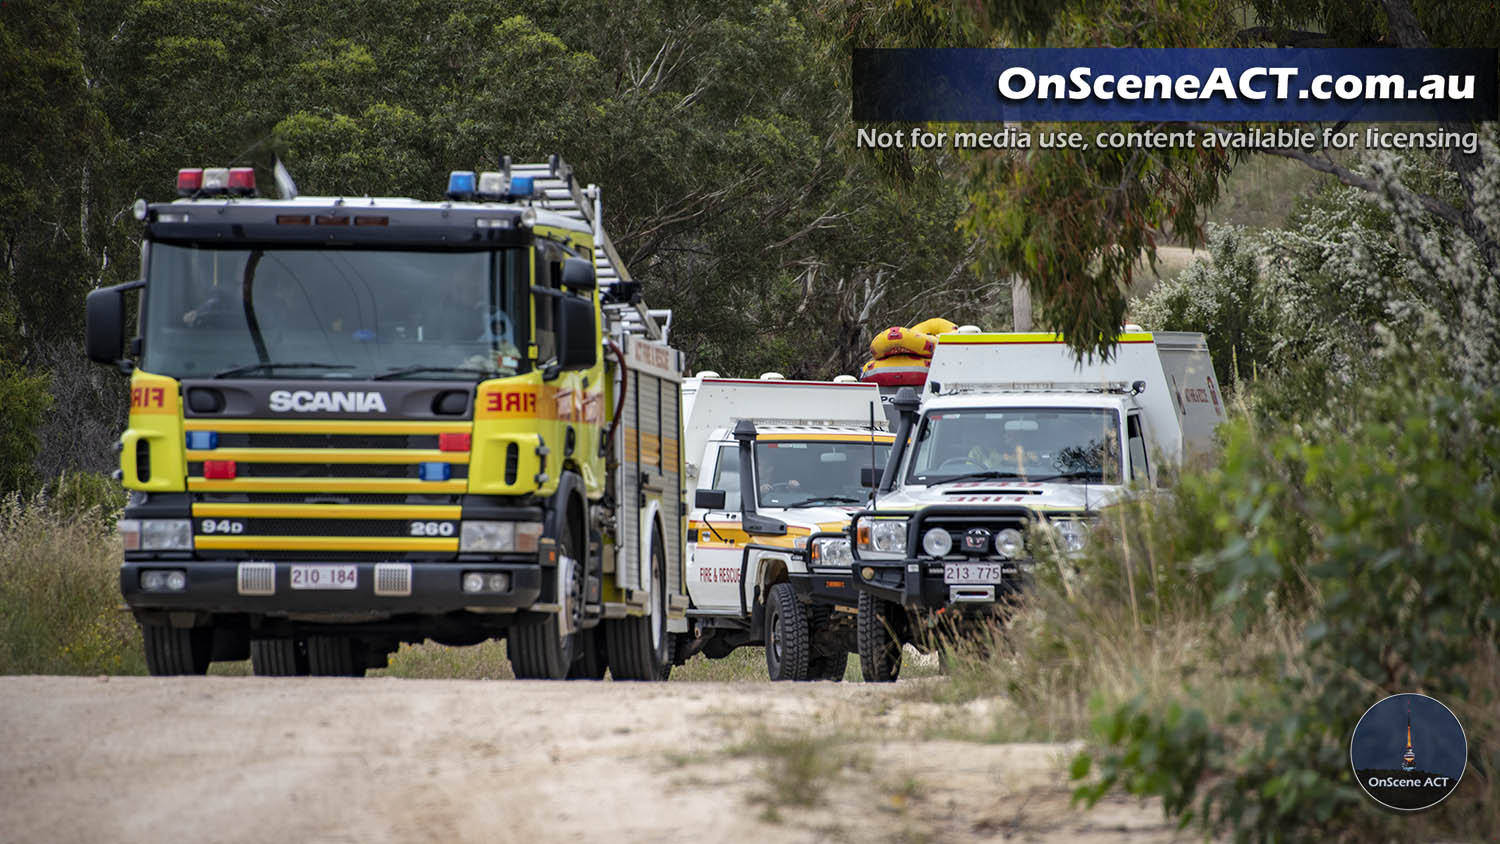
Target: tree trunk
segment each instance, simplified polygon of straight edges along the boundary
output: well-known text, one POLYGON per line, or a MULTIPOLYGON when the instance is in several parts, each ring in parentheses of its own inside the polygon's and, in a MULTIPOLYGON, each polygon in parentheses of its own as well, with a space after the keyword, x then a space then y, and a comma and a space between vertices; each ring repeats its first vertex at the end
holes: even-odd
POLYGON ((1011 280, 1012 294, 1013 329, 1017 332, 1028 332, 1033 330, 1032 311, 1032 300, 1028 281, 1017 275, 1013 275, 1011 280))

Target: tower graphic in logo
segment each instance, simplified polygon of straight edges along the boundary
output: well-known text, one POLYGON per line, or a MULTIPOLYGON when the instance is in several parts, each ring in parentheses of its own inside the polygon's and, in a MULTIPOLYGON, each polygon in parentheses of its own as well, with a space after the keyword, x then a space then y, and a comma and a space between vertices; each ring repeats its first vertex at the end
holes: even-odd
POLYGON ((1453 793, 1466 770, 1468 747, 1463 728, 1451 711, 1442 703, 1426 695, 1409 693, 1390 696, 1376 703, 1360 719, 1351 735, 1350 757, 1355 779, 1368 796, 1385 807, 1403 811, 1418 811, 1435 806, 1453 793), (1419 765, 1414 739, 1422 736, 1422 761, 1419 765))
POLYGON ((1410 708, 1408 703, 1407 712, 1406 739, 1406 748, 1402 758, 1401 770, 1407 772, 1415 770, 1415 754, 1412 742, 1412 734, 1410 708))

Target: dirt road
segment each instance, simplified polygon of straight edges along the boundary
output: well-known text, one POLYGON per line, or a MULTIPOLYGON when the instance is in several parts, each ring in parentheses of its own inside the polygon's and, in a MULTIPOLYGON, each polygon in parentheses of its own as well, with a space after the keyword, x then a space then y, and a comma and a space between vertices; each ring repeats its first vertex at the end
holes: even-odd
MULTIPOLYGON (((1000 745, 924 739, 923 722, 940 714, 937 704, 916 702, 907 684, 590 683, 228 678, 193 679, 0 677, 0 842, 269 842, 793 841, 1016 840, 1089 844, 1093 842, 1174 840, 1158 809, 1121 799, 1084 812, 1068 808, 1060 745, 1000 745)), ((973 703, 943 716, 993 718, 993 710, 973 703)))

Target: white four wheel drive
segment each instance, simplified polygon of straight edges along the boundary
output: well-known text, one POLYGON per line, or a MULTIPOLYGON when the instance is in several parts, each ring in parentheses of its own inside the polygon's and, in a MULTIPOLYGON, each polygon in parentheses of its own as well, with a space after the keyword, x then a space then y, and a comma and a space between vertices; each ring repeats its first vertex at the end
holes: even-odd
POLYGON ((678 663, 697 653, 721 659, 742 645, 764 646, 769 676, 774 680, 843 679, 849 653, 855 651, 855 604, 847 526, 852 513, 867 505, 868 480, 887 459, 892 438, 885 429, 876 386, 852 381, 793 381, 771 376, 756 380, 700 377, 683 381, 685 475, 692 505, 687 538, 688 635, 679 637, 678 663))
POLYGON ((1117 350, 1108 361, 1079 362, 1059 338, 1043 334, 957 334, 941 336, 922 395, 904 387, 894 401, 899 413, 895 447, 878 483, 872 506, 854 517, 854 578, 858 593, 858 648, 866 680, 891 681, 899 674, 902 643, 925 645, 940 615, 961 629, 976 619, 989 617, 1024 585, 1032 564, 1032 549, 1043 532, 1052 532, 1062 552, 1081 552, 1099 511, 1136 488, 1151 488, 1162 482, 1163 468, 1207 451, 1215 426, 1224 419, 1223 401, 1203 336, 1192 332, 1122 333, 1117 350))

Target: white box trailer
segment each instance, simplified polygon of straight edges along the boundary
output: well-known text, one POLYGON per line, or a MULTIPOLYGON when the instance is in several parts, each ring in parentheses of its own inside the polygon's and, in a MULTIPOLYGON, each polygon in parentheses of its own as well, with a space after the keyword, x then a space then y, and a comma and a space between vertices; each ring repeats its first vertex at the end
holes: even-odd
POLYGON ((1119 346, 1109 360, 1078 361, 1071 349, 1053 334, 1029 333, 952 334, 940 336, 924 396, 960 392, 1097 391, 1144 382, 1144 390, 1134 398, 1145 414, 1150 445, 1164 457, 1178 462, 1210 449, 1214 428, 1225 419, 1225 411, 1204 335, 1196 332, 1131 332, 1120 335, 1119 346))

